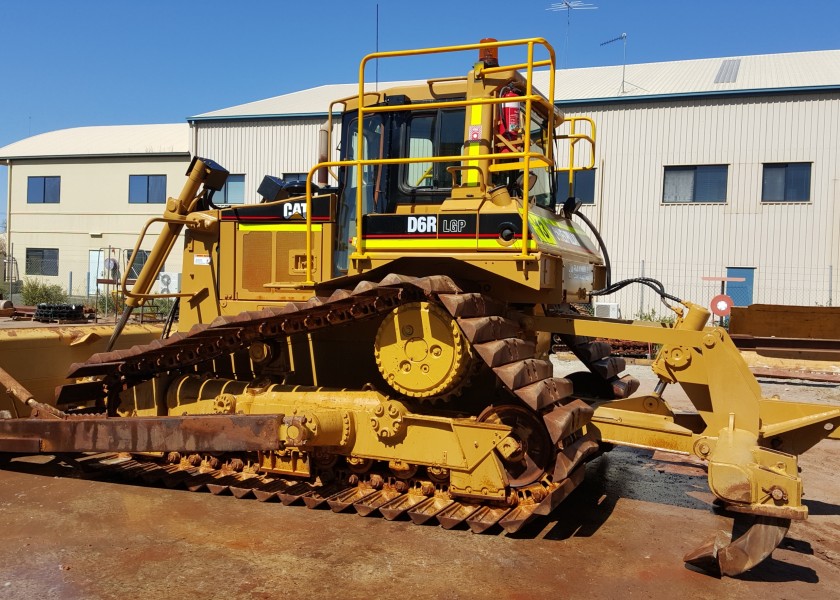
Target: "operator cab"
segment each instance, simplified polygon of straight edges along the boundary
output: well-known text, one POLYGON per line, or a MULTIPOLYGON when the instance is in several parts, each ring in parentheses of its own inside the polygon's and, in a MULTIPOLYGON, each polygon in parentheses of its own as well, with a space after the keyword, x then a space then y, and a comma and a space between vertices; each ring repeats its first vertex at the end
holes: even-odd
MULTIPOLYGON (((488 198, 491 191, 505 189, 510 198, 520 200, 525 197, 523 187, 527 181, 529 203, 554 213, 556 198, 553 158, 550 151, 554 133, 549 126, 560 124, 562 117, 546 98, 531 102, 530 115, 526 115, 526 103, 521 101, 527 90, 526 80, 514 69, 495 75, 480 76, 485 63, 478 63, 466 78, 453 82, 449 80, 429 81, 427 85, 391 90, 380 95, 377 101, 363 106, 366 113, 360 129, 358 108, 349 102, 342 117, 340 159, 371 161, 360 166, 343 166, 338 169, 338 203, 333 276, 348 275, 349 256, 353 249, 358 215, 357 199, 361 198, 362 231, 367 245, 371 236, 393 234, 427 234, 433 220, 405 221, 405 232, 389 231, 397 220, 379 218, 386 215, 437 215, 445 203, 456 198, 488 198), (541 156, 541 161, 531 160, 528 177, 524 176, 522 152, 541 156), (495 99, 495 103, 484 103, 484 99, 495 99), (527 151, 524 146, 526 139, 530 142, 527 151), (453 160, 434 160, 446 157, 453 160)), ((480 203, 472 206, 473 217, 482 210, 480 203)))

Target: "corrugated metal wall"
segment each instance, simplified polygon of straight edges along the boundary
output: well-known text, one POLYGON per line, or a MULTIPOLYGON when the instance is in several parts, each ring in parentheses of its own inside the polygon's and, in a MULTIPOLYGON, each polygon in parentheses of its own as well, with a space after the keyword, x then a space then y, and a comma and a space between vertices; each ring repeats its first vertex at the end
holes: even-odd
MULTIPOLYGON (((194 153, 214 160, 234 174, 245 174, 245 202, 258 202, 257 188, 265 175, 280 176, 285 173, 306 173, 318 160, 318 130, 325 119, 242 120, 221 122, 201 121, 194 123, 192 143, 194 153)), ((334 140, 333 147, 337 146, 339 140, 334 140)))
MULTIPOLYGON (((579 110, 565 109, 568 116, 583 114, 594 117, 598 127, 596 204, 583 210, 601 229, 612 258, 615 280, 643 274, 660 279, 673 294, 705 304, 720 290, 720 283, 702 282, 702 276, 726 276, 726 267, 756 267, 754 302, 815 305, 828 303, 830 290, 836 306, 840 257, 840 193, 837 180, 840 175, 837 134, 840 129, 840 93, 811 96, 801 95, 605 105, 579 110), (662 204, 664 166, 728 164, 727 200, 725 204, 662 204), (812 162, 810 203, 761 203, 763 164, 775 162, 812 162)), ((639 286, 633 286, 605 301, 620 301, 624 316, 661 309, 652 292, 641 293, 639 286)))
MULTIPOLYGON (((583 210, 600 227, 612 257, 615 280, 643 275, 660 279, 673 294, 705 304, 720 290, 720 283, 703 282, 702 276, 726 276, 726 267, 756 267, 754 302, 814 305, 838 302, 840 247, 840 188, 840 160, 836 139, 840 126, 840 93, 827 93, 620 103, 565 110, 568 115, 584 114, 594 117, 598 127, 596 204, 583 210), (664 166, 728 164, 727 201, 722 204, 662 204, 664 166), (762 165, 769 162, 812 162, 810 203, 773 204, 761 203, 762 165)), ((193 144, 199 155, 212 157, 233 173, 246 173, 246 201, 255 201, 262 175, 306 171, 316 162, 319 118, 219 122, 201 121, 193 125, 193 144)), ((653 310, 662 315, 663 309, 651 292, 634 285, 604 301, 620 301, 625 318, 653 310)))

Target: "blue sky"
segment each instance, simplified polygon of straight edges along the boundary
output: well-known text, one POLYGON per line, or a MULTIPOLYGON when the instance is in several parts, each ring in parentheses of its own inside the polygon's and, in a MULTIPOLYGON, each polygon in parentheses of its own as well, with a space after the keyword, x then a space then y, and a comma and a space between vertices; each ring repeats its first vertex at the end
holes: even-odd
MULTIPOLYGON (((376 9, 379 5, 379 49, 392 50, 474 42, 486 36, 504 39, 543 36, 556 47, 560 66, 577 67, 622 64, 621 43, 601 47, 600 43, 627 32, 627 63, 649 62, 840 48, 840 4, 836 0, 764 1, 590 0, 598 9, 571 11, 566 53, 567 13, 546 11, 553 0, 424 0, 416 3, 393 0, 248 1, 118 0, 0 0, 0 53, 4 58, 0 73, 0 147, 38 133, 76 126, 180 122, 192 115, 324 84, 356 82, 359 59, 376 48, 376 9)), ((409 79, 464 74, 473 58, 465 57, 380 64, 379 80, 409 79)), ((5 215, 6 168, 0 168, 0 209, 5 215)))

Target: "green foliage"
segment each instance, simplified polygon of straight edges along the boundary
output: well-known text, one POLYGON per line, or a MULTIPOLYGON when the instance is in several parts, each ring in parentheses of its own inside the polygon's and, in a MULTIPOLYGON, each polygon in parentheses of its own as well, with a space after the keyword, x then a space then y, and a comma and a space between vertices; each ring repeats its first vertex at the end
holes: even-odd
POLYGON ((28 277, 23 280, 21 291, 22 300, 25 305, 36 305, 40 303, 66 303, 68 298, 67 294, 61 286, 56 284, 49 284, 43 281, 28 277))
MULTIPOLYGON (((105 294, 103 293, 99 295, 97 302, 97 313, 101 315, 112 315, 122 313, 125 307, 124 299, 121 294, 105 294)), ((152 315, 162 318, 166 317, 174 303, 174 299, 166 298, 161 298, 148 301, 142 308, 142 312, 148 315, 152 315)), ((133 315, 138 318, 141 312, 141 308, 135 308, 133 315)))
POLYGON ((670 325, 673 325, 675 321, 675 317, 674 313, 658 315, 655 308, 651 308, 650 310, 637 312, 634 318, 641 321, 657 322, 670 325))
POLYGON ((99 315, 111 315, 120 313, 123 309, 123 303, 120 297, 119 300, 115 294, 105 294, 103 293, 98 296, 97 301, 96 310, 99 315), (114 305, 116 301, 117 306, 114 305))
POLYGON ((157 311, 159 315, 163 317, 169 314, 176 299, 170 298, 160 298, 150 301, 147 305, 148 309, 153 309, 157 311))

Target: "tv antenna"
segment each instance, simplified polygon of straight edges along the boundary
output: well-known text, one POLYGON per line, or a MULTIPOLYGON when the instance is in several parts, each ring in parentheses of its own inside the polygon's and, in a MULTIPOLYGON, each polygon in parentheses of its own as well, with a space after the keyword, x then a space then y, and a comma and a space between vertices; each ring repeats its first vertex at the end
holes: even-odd
POLYGON ((621 94, 625 94, 625 87, 626 57, 627 33, 623 33, 619 36, 604 42, 599 45, 604 46, 621 40, 623 43, 623 55, 622 76, 622 80, 620 92, 621 94))
POLYGON ((546 10, 551 11, 567 11, 567 26, 564 46, 563 63, 564 69, 567 65, 567 52, 569 39, 570 25, 570 14, 572 10, 594 10, 599 8, 591 3, 587 3, 580 0, 562 0, 564 1, 551 4, 546 10))

